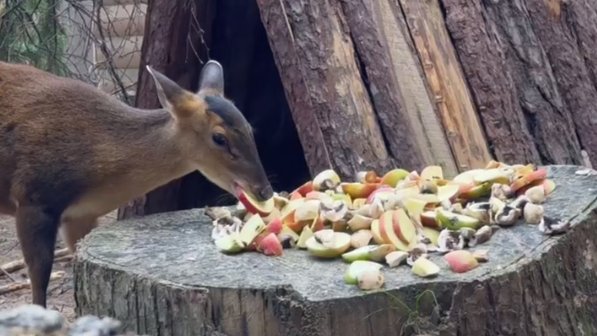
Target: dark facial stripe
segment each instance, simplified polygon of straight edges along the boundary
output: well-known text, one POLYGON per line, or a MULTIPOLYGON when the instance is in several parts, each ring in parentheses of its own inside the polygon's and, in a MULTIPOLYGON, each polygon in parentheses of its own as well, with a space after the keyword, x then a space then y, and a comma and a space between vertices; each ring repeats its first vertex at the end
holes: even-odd
POLYGON ((218 115, 225 122, 227 126, 238 129, 244 126, 247 122, 241 112, 228 100, 222 97, 218 96, 206 96, 205 100, 208 106, 208 110, 218 115))

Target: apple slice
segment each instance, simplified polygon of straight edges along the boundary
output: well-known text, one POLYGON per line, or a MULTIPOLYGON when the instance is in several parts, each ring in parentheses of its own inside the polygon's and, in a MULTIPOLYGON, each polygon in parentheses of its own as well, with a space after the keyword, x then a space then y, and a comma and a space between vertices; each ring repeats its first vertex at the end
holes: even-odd
POLYGON ((371 226, 371 231, 373 239, 377 244, 384 244, 385 242, 381 235, 380 228, 380 223, 378 219, 376 219, 372 221, 371 226))
POLYGON ((366 198, 375 190, 381 185, 377 183, 341 183, 340 186, 343 192, 349 195, 352 199, 361 198, 366 198))
POLYGON ((452 270, 457 273, 462 273, 467 272, 477 267, 479 264, 477 260, 470 251, 463 250, 456 250, 448 253, 444 256, 444 259, 449 265, 452 270))
POLYGON ((245 245, 240 241, 238 234, 231 234, 220 237, 216 240, 215 244, 220 251, 224 253, 229 253, 231 254, 240 252, 244 249, 245 245))
POLYGON ((317 240, 315 235, 307 239, 306 244, 307 249, 312 256, 323 258, 334 258, 339 257, 343 253, 350 247, 351 237, 349 234, 342 232, 334 232, 331 241, 333 241, 333 246, 325 246, 317 240))
POLYGON ((416 235, 416 227, 403 209, 398 209, 393 212, 393 218, 395 231, 397 235, 404 243, 408 245, 415 239, 416 235))
POLYGON ((424 227, 422 230, 424 236, 430 239, 432 244, 437 246, 438 244, 439 236, 440 232, 434 229, 428 227, 424 227))
POLYGON ((312 183, 313 189, 317 191, 325 190, 329 189, 333 189, 340 184, 341 181, 339 175, 332 169, 328 169, 321 172, 314 177, 312 183))
POLYGON ((428 259, 424 257, 418 257, 414 262, 412 266, 412 272, 418 276, 423 277, 423 278, 436 276, 440 272, 440 268, 434 263, 428 259))
POLYGON ((266 226, 263 220, 258 214, 253 214, 249 219, 242 227, 239 235, 240 241, 245 245, 243 246, 248 246, 260 233, 264 231, 266 226))
POLYGON ((396 267, 403 263, 403 262, 407 260, 409 254, 407 252, 401 251, 392 251, 385 256, 385 260, 389 267, 391 268, 396 267))
POLYGON ((353 200, 352 204, 352 208, 354 209, 358 209, 365 205, 367 201, 367 199, 365 198, 357 198, 353 200))
POLYGON ((296 193, 302 196, 302 197, 306 196, 306 194, 314 190, 312 181, 308 181, 304 183, 304 184, 300 186, 291 193, 296 193))
POLYGON ((443 170, 441 166, 433 165, 432 166, 428 166, 424 168, 421 172, 420 177, 423 180, 440 180, 444 179, 443 174, 443 170))
POLYGON ((450 202, 454 202, 454 201, 458 195, 460 190, 460 186, 453 184, 449 184, 442 186, 438 187, 437 197, 438 197, 440 203, 444 201, 449 200, 450 202))
POLYGON ((475 200, 487 196, 491 195, 491 188, 492 184, 488 182, 482 184, 473 186, 468 188, 461 188, 460 190, 459 197, 465 200, 475 200))
POLYGON ((368 171, 365 173, 364 180, 367 183, 375 183, 377 184, 381 182, 381 177, 379 177, 375 171, 368 171))
MULTIPOLYGON (((391 244, 399 250, 406 251, 410 251, 414 245, 410 244, 406 243, 399 238, 396 233, 399 229, 398 226, 398 222, 394 220, 394 211, 387 211, 380 217, 379 222, 379 230, 380 236, 385 244, 391 244)), ((373 222, 372 224, 372 230, 373 228, 373 222)), ((375 233, 374 236, 375 239, 375 233)))
POLYGON ((488 183, 495 184, 493 183, 504 184, 510 184, 510 176, 513 174, 508 169, 498 168, 494 168, 492 169, 486 169, 481 171, 474 175, 473 180, 475 184, 480 185, 478 184, 488 183))
POLYGON ((272 232, 268 234, 261 240, 257 246, 257 250, 265 255, 270 256, 279 256, 283 255, 283 248, 276 234, 272 232))
POLYGON ((352 262, 346 271, 344 275, 344 280, 346 284, 357 285, 359 279, 363 273, 373 270, 379 271, 384 266, 381 264, 376 262, 361 260, 356 261, 352 262))
POLYGON ((281 232, 277 235, 278 239, 282 242, 283 241, 289 241, 290 245, 295 245, 299 238, 299 235, 287 225, 283 225, 281 232))
POLYGON ((381 245, 372 245, 364 246, 342 254, 343 260, 347 262, 352 262, 358 260, 367 260, 379 262, 384 260, 385 256, 389 253, 395 251, 395 247, 390 244, 385 244, 381 245))
POLYGON ((392 170, 387 172, 381 179, 381 184, 387 185, 393 188, 395 188, 398 182, 406 178, 409 174, 409 172, 403 169, 394 169, 392 170))
POLYGON ((433 211, 429 210, 424 212, 420 215, 421 220, 421 224, 425 227, 427 227, 435 229, 441 229, 441 223, 439 223, 436 217, 436 211, 433 211))
POLYGON ((266 232, 278 234, 281 232, 283 226, 282 222, 280 218, 275 218, 268 223, 265 229, 266 232))
POLYGON ((420 222, 420 217, 424 210, 427 203, 426 201, 416 198, 412 197, 403 200, 404 209, 405 209, 410 217, 420 222))
POLYGON ((546 179, 547 175, 546 169, 538 169, 519 178, 514 181, 510 185, 512 192, 516 192, 520 189, 538 180, 542 180, 546 179))
POLYGON ((241 191, 238 197, 240 201, 247 211, 248 212, 254 214, 258 214, 262 216, 266 216, 270 213, 275 209, 275 203, 273 197, 263 202, 259 202, 246 192, 241 191))
POLYGON ((446 228, 450 230, 458 230, 465 227, 471 228, 477 230, 482 224, 479 219, 464 215, 455 213, 439 208, 438 208, 436 213, 436 217, 442 228, 446 228))
POLYGON ((389 187, 380 187, 371 193, 367 198, 367 203, 370 204, 376 199, 378 199, 382 201, 385 201, 394 195, 394 189, 389 187))
POLYGON ((308 227, 306 227, 302 230, 297 243, 297 247, 301 249, 305 249, 307 248, 306 243, 307 240, 313 236, 313 231, 308 227))
POLYGON ((475 179, 474 179, 477 174, 482 173, 486 170, 484 169, 473 169, 471 170, 465 171, 456 176, 452 179, 452 182, 455 183, 463 185, 474 185, 475 183, 475 179))

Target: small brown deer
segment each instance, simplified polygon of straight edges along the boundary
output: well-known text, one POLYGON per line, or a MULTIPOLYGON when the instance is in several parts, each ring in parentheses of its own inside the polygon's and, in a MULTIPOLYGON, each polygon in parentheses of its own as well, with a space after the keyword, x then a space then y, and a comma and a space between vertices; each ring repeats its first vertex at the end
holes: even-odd
POLYGON ((224 79, 222 66, 217 61, 208 61, 201 71, 198 93, 187 91, 162 74, 148 66, 148 70, 154 80, 162 109, 143 110, 128 106, 117 99, 81 81, 59 77, 27 65, 0 63, 0 212, 15 216, 18 236, 31 282, 33 303, 46 307, 46 294, 53 261, 58 227, 70 251, 75 251, 76 243, 96 226, 97 218, 142 195, 170 181, 197 170, 222 189, 238 197, 243 190, 259 201, 269 199, 274 193, 262 166, 250 125, 233 103, 224 96, 224 79))

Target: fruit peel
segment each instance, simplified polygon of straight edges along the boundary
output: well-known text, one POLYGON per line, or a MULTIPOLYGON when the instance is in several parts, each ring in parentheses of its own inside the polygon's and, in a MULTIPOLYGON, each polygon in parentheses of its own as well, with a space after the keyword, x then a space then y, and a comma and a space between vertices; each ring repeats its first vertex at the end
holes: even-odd
POLYGON ((447 253, 443 258, 448 264, 453 272, 460 273, 464 273, 469 271, 477 267, 479 263, 472 253, 466 250, 456 250, 447 253))

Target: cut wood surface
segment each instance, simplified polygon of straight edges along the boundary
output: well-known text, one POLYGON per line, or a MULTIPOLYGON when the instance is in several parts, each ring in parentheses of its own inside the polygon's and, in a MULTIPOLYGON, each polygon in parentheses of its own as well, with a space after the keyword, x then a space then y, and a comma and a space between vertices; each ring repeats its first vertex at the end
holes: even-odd
POLYGON ((285 250, 283 257, 269 257, 256 253, 247 253, 231 256, 220 253, 211 240, 211 222, 200 209, 155 215, 108 224, 95 229, 82 241, 74 262, 75 294, 79 314, 108 315, 122 321, 126 330, 153 335, 299 335, 303 336, 326 335, 395 335, 406 329, 405 335, 426 334, 414 324, 407 328, 406 323, 414 312, 421 314, 428 310, 421 306, 417 310, 415 301, 423 293, 432 293, 438 305, 432 312, 428 327, 445 335, 588 335, 597 333, 597 243, 597 179, 593 176, 576 175, 577 166, 549 166, 547 175, 556 182, 557 188, 545 204, 546 217, 572 222, 572 228, 565 235, 550 237, 541 234, 536 226, 521 223, 511 228, 498 230, 489 242, 472 249, 489 249, 489 261, 465 274, 452 273, 439 255, 430 256, 441 268, 440 277, 423 280, 413 275, 408 266, 383 270, 386 281, 383 291, 366 293, 344 283, 342 277, 348 265, 340 260, 323 261, 312 258, 303 250, 285 250))
POLYGON ((486 142, 482 124, 480 122, 458 59, 446 28, 438 0, 413 1, 407 0, 400 1, 413 40, 426 75, 427 82, 432 92, 434 100, 441 118, 443 127, 458 167, 459 171, 485 167, 486 163, 492 159, 486 142))

